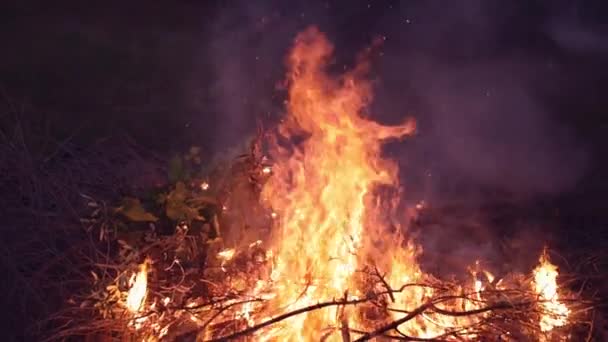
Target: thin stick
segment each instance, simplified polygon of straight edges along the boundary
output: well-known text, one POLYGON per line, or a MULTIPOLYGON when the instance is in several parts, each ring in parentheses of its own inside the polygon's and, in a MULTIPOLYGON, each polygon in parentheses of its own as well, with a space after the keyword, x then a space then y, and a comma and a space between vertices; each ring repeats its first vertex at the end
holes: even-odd
POLYGON ((335 301, 320 303, 310 306, 299 309, 280 315, 274 318, 248 328, 239 332, 229 335, 221 337, 214 339, 208 340, 205 342, 217 342, 229 340, 234 339, 251 334, 252 333, 266 327, 286 319, 300 314, 316 310, 323 308, 332 306, 347 305, 353 305, 367 302, 375 297, 371 298, 367 298, 354 300, 342 301, 335 301))

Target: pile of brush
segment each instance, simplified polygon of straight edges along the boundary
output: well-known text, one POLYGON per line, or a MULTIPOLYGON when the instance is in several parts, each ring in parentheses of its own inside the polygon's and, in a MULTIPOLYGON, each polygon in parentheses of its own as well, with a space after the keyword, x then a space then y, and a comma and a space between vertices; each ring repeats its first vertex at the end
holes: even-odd
MULTIPOLYGON (((531 280, 521 275, 512 275, 508 278, 478 279, 480 285, 469 288, 430 276, 419 282, 390 287, 379 269, 372 265, 358 271, 365 296, 350 296, 346 289, 343 297, 304 306, 277 309, 272 303, 278 289, 272 281, 273 257, 264 242, 270 237, 271 214, 259 205, 259 191, 270 172, 256 139, 246 154, 240 155, 226 163, 214 163, 214 168, 205 168, 198 147, 172 159, 164 169, 166 181, 136 189, 126 188, 111 196, 101 195, 115 186, 75 183, 80 179, 68 176, 63 184, 52 184, 70 196, 78 224, 72 224, 66 242, 77 241, 70 247, 44 247, 49 254, 37 267, 31 279, 49 282, 62 290, 52 292, 61 302, 62 309, 42 312, 39 328, 52 328, 52 334, 44 333, 49 341, 79 337, 105 341, 137 338, 141 340, 192 341, 246 340, 258 336, 274 336, 296 316, 333 308, 341 316, 318 333, 321 340, 338 335, 343 341, 383 340, 509 340, 577 338, 592 336, 592 304, 574 292, 562 299, 569 309, 568 322, 551 331, 544 331, 538 324, 542 317, 551 315, 543 299, 529 285, 531 280), (421 304, 412 308, 398 298, 409 293, 423 294, 414 301, 421 304), (432 333, 428 326, 447 325, 438 332, 432 333), (349 315, 359 317, 355 325, 349 315)), ((92 150, 75 157, 63 150, 58 156, 73 159, 76 166, 95 162, 99 173, 104 170, 92 150)), ((12 181, 16 185, 41 185, 61 178, 51 176, 53 156, 50 163, 31 170, 39 177, 49 175, 38 183, 12 181)), ((133 149, 120 149, 133 155, 125 156, 124 161, 141 158, 142 153, 133 149)), ((69 163, 60 163, 62 171, 74 172, 69 163)), ((44 215, 22 213, 25 218, 39 218, 44 215)), ((109 174, 91 178, 110 181, 109 174)), ((63 198, 59 192, 49 192, 56 200, 63 198)), ((127 179, 114 184, 134 184, 127 179)), ((33 194, 25 189, 19 189, 20 194, 33 194)))

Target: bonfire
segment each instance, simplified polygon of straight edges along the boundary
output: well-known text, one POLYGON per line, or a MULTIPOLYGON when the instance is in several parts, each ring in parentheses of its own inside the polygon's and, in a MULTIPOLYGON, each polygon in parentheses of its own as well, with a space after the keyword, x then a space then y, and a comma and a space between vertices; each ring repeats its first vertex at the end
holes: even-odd
MULTIPOLYGON (((235 196, 205 195, 220 185, 208 179, 192 184, 179 183, 164 198, 167 216, 177 218, 173 234, 158 234, 158 218, 143 212, 137 201, 131 199, 129 215, 151 227, 145 241, 131 242, 107 232, 99 239, 111 242, 120 252, 93 266, 90 292, 72 300, 73 307, 55 318, 66 322, 53 338, 83 335, 150 341, 194 340, 199 341, 245 340, 250 341, 354 341, 377 340, 437 341, 481 340, 486 341, 567 340, 589 315, 588 305, 578 295, 558 286, 558 269, 551 261, 547 250, 539 251, 538 265, 527 274, 516 273, 496 276, 479 264, 471 265, 466 282, 443 280, 424 272, 417 262, 424 252, 408 234, 408 224, 419 208, 408 211, 400 200, 406 195, 398 183, 398 164, 384 157, 381 150, 386 141, 404 139, 415 133, 415 123, 410 118, 395 126, 386 126, 370 120, 366 113, 373 96, 368 74, 373 46, 363 52, 352 69, 338 76, 327 70, 334 48, 317 28, 309 28, 297 36, 288 58, 286 115, 276 128, 262 132, 242 165, 249 185, 258 190, 260 210, 255 212, 268 227, 241 235, 230 246, 220 232, 218 216, 230 214, 235 196), (214 208, 213 213, 205 216, 187 206, 214 208)), ((101 206, 89 197, 93 208, 101 206)))

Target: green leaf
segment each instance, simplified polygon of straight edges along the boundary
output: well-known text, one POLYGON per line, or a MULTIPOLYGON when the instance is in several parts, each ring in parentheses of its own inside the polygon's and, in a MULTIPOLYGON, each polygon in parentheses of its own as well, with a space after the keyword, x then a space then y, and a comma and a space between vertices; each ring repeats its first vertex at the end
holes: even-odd
POLYGON ((171 183, 173 183, 186 178, 186 171, 185 166, 181 157, 177 155, 169 161, 168 174, 168 178, 171 183))
POLYGON ((166 202, 166 213, 167 217, 174 221, 180 221, 184 220, 190 222, 195 219, 202 219, 199 214, 198 208, 189 206, 186 201, 188 197, 188 190, 183 182, 177 182, 174 190, 167 195, 166 202))
POLYGON ((128 197, 124 198, 121 206, 116 210, 130 220, 136 222, 154 222, 158 220, 158 218, 144 209, 139 199, 135 198, 128 197))

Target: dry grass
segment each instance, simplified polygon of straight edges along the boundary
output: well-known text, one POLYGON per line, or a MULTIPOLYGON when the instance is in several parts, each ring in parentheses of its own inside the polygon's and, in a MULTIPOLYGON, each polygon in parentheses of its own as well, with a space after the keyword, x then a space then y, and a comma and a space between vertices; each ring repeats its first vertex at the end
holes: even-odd
POLYGON ((4 333, 7 340, 33 340, 49 328, 39 323, 64 306, 71 293, 86 285, 81 281, 87 277, 89 264, 82 262, 99 253, 100 244, 86 232, 80 220, 86 209, 86 201, 82 195, 91 194, 106 201, 115 202, 121 194, 135 191, 144 186, 130 169, 156 170, 160 168, 159 158, 135 145, 126 137, 114 137, 99 141, 85 148, 79 146, 72 141, 76 133, 58 140, 53 135, 48 129, 47 122, 40 122, 30 113, 5 97, 0 115, 0 214, 3 222, 0 231, 0 262, 2 273, 1 290, 6 301, 5 306, 11 308, 11 314, 6 316, 6 325, 12 328, 4 333))

